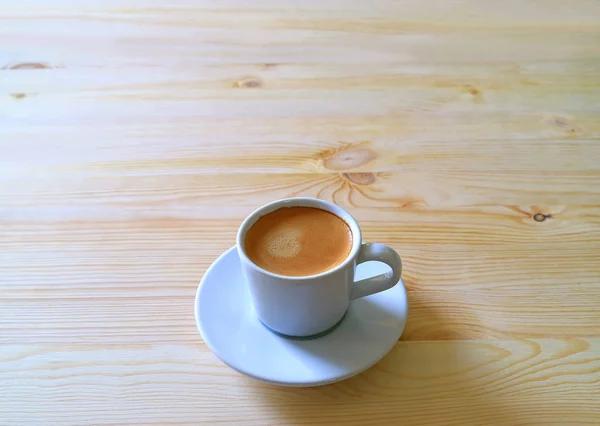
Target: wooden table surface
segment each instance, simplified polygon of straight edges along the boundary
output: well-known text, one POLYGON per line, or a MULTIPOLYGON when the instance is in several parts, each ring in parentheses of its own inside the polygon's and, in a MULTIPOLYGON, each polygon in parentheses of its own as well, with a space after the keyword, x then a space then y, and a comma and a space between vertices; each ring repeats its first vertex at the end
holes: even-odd
POLYGON ((3 0, 0 11, 0 425, 168 424, 309 425, 340 423, 350 425, 572 425, 600 423, 600 3, 596 0, 467 1, 313 0, 298 2, 278 0, 179 0, 31 1, 3 0), (238 225, 249 212, 268 201, 295 195, 320 197, 347 207, 363 226, 365 240, 387 243, 402 254, 410 307, 407 329, 391 353, 369 371, 342 383, 311 389, 281 389, 238 375, 215 358, 198 335, 193 312, 195 291, 204 271, 219 254, 233 245, 238 225))

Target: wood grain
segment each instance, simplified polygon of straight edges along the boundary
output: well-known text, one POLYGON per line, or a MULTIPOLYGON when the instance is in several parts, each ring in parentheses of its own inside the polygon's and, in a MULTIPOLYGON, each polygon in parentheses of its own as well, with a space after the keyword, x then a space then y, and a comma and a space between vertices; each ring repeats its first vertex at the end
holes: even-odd
POLYGON ((0 5, 0 425, 183 424, 313 425, 320 424, 574 425, 600 423, 600 121, 600 2, 585 0, 482 1, 310 0, 291 5, 282 1, 110 0, 100 2, 7 0, 0 5), (198 282, 211 262, 234 243, 237 226, 251 210, 274 199, 301 195, 325 198, 349 209, 362 225, 365 240, 388 243, 401 253, 411 309, 406 330, 394 350, 375 367, 351 380, 317 389, 279 389, 240 376, 219 362, 202 343, 194 322, 193 299, 198 282))
POLYGON ((595 424, 600 413, 597 401, 599 397, 600 363, 598 356, 600 339, 538 339, 459 342, 404 342, 397 344, 393 351, 369 371, 342 383, 311 389, 283 389, 244 378, 223 365, 200 343, 189 345, 120 345, 116 347, 67 345, 53 346, 40 345, 12 346, 4 348, 0 366, 0 379, 21 390, 4 397, 0 406, 8 411, 7 424, 26 423, 71 424, 77 419, 94 424, 127 424, 135 421, 147 424, 215 424, 225 419, 229 422, 260 426, 286 424, 330 424, 335 421, 350 425, 361 425, 372 422, 385 425, 407 424, 424 425, 439 423, 451 425, 474 424, 595 424), (27 403, 36 400, 35 407, 27 403))

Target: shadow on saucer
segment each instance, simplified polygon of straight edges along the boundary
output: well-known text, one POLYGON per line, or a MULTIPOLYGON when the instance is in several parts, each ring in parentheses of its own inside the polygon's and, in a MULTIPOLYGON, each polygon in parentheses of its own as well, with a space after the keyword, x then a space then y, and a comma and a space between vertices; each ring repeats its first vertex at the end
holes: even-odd
POLYGON ((382 352, 382 344, 384 354, 399 335, 399 330, 405 326, 405 319, 401 317, 397 311, 387 310, 385 306, 374 302, 368 298, 361 298, 353 301, 343 319, 327 333, 317 338, 308 339, 286 338, 285 343, 294 352, 305 354, 301 358, 306 360, 307 366, 318 365, 329 370, 347 371, 350 376, 357 367, 357 358, 361 360, 366 359, 367 364, 361 370, 370 367, 381 359, 377 354, 382 352), (361 356, 353 358, 359 352, 361 356), (361 346, 357 348, 357 341, 361 346), (385 342, 389 342, 386 349, 385 342), (370 353, 375 355, 364 356, 370 353))
MULTIPOLYGON (((332 424, 357 425, 425 425, 438 424, 451 425, 516 424, 522 421, 519 410, 514 408, 519 400, 511 397, 511 393, 497 390, 502 383, 490 382, 489 376, 496 371, 502 370, 502 360, 508 355, 499 348, 483 341, 461 342, 445 340, 433 341, 398 341, 392 350, 375 365, 361 374, 338 383, 312 388, 289 388, 266 384, 246 377, 239 378, 249 397, 257 405, 265 424, 300 425, 327 425, 332 424)), ((437 324, 447 321, 440 311, 430 310, 418 304, 422 299, 409 297, 409 313, 408 324, 413 319, 411 313, 427 312, 427 320, 437 324)), ((314 356, 326 359, 335 357, 327 352, 319 352, 323 347, 313 346, 314 356)), ((374 315, 385 319, 385 313, 373 311, 374 315)))

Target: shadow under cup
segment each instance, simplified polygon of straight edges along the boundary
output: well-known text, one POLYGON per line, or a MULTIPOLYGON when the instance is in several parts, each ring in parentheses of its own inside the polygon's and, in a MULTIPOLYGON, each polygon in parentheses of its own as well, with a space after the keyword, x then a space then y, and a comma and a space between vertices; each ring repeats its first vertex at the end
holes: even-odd
POLYGON ((263 324, 273 332, 289 337, 311 338, 320 336, 334 329, 342 320, 349 306, 350 298, 356 265, 356 259, 361 247, 362 235, 356 220, 344 209, 327 201, 311 198, 291 198, 277 201, 259 208, 248 216, 241 225, 237 237, 237 249, 256 314, 263 324), (259 218, 277 210, 292 207, 309 207, 316 208, 332 213, 347 224, 352 234, 352 245, 349 254, 343 262, 324 272, 308 276, 288 276, 276 274, 261 268, 248 258, 244 245, 247 232, 259 218))

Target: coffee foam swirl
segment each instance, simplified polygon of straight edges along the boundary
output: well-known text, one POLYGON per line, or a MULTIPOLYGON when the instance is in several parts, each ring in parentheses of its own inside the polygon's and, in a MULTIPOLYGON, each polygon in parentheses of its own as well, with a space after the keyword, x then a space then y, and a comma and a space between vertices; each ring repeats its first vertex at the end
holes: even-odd
POLYGON ((325 272, 337 266, 347 258, 352 248, 352 233, 346 222, 330 212, 316 208, 296 206, 282 208, 260 217, 248 230, 244 239, 244 247, 249 259, 258 266, 272 273, 289 276, 309 276, 325 272))
POLYGON ((281 258, 293 258, 298 254, 301 248, 301 244, 299 240, 300 235, 300 231, 296 229, 286 229, 269 236, 267 240, 267 250, 270 256, 281 258))

